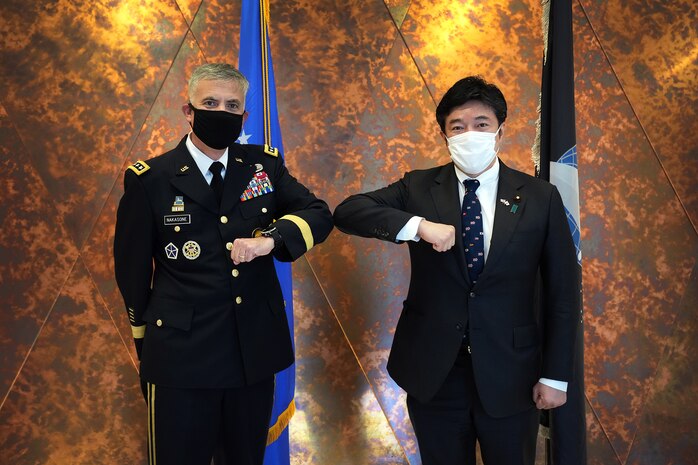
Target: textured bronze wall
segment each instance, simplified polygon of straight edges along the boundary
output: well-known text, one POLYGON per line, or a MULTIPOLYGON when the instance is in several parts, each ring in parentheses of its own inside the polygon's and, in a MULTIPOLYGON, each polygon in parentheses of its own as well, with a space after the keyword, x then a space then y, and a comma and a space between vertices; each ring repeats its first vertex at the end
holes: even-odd
MULTIPOLYGON (((237 62, 240 0, 4 1, 0 7, 0 145, 2 154, 0 222, 0 464, 145 463, 145 410, 138 388, 130 331, 113 278, 110 254, 114 219, 124 167, 134 160, 154 156, 171 147, 188 128, 178 109, 186 100, 185 81, 192 68, 207 61, 237 62)), ((693 185, 698 177, 698 8, 692 0, 669 2, 574 0, 578 146, 582 211, 586 326, 587 414, 590 464, 691 464, 698 455, 697 406, 698 300, 698 195, 693 185)), ((439 164, 449 159, 433 118, 434 104, 456 79, 477 72, 501 86, 511 106, 502 158, 512 166, 529 172, 540 72, 540 6, 536 0, 451 1, 367 0, 301 2, 271 1, 271 40, 285 148, 290 169, 333 206, 350 193, 373 189, 400 177, 404 171, 439 164)), ((293 464, 419 464, 416 442, 404 408, 404 395, 386 374, 385 363, 409 279, 409 265, 405 247, 335 234, 294 266, 298 356, 297 413, 291 426, 293 464)))

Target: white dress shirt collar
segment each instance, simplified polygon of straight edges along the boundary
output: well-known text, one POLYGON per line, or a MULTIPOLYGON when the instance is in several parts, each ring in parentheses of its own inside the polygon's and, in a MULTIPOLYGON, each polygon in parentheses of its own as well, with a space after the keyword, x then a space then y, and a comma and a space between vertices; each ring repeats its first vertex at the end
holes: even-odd
MULTIPOLYGON (((208 170, 214 161, 195 146, 191 139, 191 134, 190 132, 186 140, 186 146, 200 171, 209 184, 212 178, 212 173, 208 170)), ((224 167, 221 174, 224 179, 227 167, 228 157, 228 150, 226 147, 225 153, 216 161, 220 161, 224 167)))
POLYGON ((489 169, 482 173, 478 177, 474 178, 469 176, 463 172, 454 164, 454 168, 458 179, 461 184, 467 179, 476 179, 480 182, 480 186, 495 184, 495 186, 498 181, 500 168, 500 163, 497 157, 493 166, 489 169))

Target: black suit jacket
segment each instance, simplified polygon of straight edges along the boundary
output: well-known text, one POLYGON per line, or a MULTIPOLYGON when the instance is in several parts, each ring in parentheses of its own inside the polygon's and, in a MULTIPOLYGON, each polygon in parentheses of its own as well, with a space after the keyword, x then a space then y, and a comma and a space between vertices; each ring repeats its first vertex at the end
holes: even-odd
POLYGON ((289 366, 294 358, 281 290, 271 255, 259 257, 248 263, 233 265, 229 250, 235 238, 250 238, 256 228, 265 228, 273 222, 283 237, 283 246, 274 251, 274 256, 281 261, 294 261, 314 245, 323 241, 333 228, 329 208, 288 173, 281 159, 267 154, 258 146, 230 146, 221 207, 182 140, 175 149, 154 159, 134 164, 125 174, 125 191, 118 208, 114 247, 116 278, 127 308, 141 362, 141 379, 157 385, 187 388, 223 388, 255 383, 289 366), (265 174, 274 190, 243 201, 241 196, 252 179, 265 174))
POLYGON ((399 181, 376 191, 351 196, 338 206, 334 214, 336 226, 346 233, 392 241, 411 217, 420 216, 432 222, 454 225, 456 229, 456 245, 448 252, 438 253, 425 241, 408 241, 411 262, 411 277, 409 290, 396 330, 387 369, 398 384, 417 399, 426 401, 435 395, 451 368, 467 331, 471 348, 475 380, 484 408, 490 416, 499 417, 515 414, 533 406, 532 388, 540 377, 564 381, 570 380, 573 360, 573 349, 578 319, 575 251, 560 196, 556 188, 547 182, 508 168, 501 161, 496 207, 490 250, 483 271, 475 285, 470 282, 467 271, 461 229, 461 209, 457 178, 452 163, 431 169, 409 172, 399 181), (535 305, 536 277, 541 272, 546 305, 539 314, 535 305))

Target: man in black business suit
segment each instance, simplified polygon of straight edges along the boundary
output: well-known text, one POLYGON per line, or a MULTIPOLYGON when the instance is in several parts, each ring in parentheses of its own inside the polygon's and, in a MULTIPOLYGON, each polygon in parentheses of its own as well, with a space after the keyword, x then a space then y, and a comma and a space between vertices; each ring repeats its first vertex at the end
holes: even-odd
POLYGON ((392 377, 407 393, 407 404, 424 465, 475 465, 475 446, 478 441, 485 465, 533 465, 539 410, 554 408, 566 402, 566 386, 572 374, 573 350, 578 318, 575 252, 559 192, 551 184, 507 167, 497 158, 507 111, 506 101, 498 88, 473 75, 459 81, 442 97, 435 114, 453 162, 436 168, 409 172, 399 181, 373 192, 349 196, 334 212, 335 225, 346 233, 396 242, 408 241, 411 263, 411 283, 396 330, 387 369, 392 377), (538 314, 535 302, 537 274, 541 277, 544 306, 538 314))
POLYGON ((132 327, 148 404, 148 449, 150 465, 210 465, 213 454, 217 465, 262 465, 273 401, 274 374, 293 363, 293 349, 282 296, 272 257, 291 262, 327 237, 334 225, 327 205, 290 175, 277 151, 267 147, 235 144, 245 118, 246 78, 229 64, 207 64, 195 69, 189 82, 189 102, 181 109, 193 129, 176 148, 156 158, 131 165, 125 174, 125 191, 118 208, 114 246, 115 274, 132 327))

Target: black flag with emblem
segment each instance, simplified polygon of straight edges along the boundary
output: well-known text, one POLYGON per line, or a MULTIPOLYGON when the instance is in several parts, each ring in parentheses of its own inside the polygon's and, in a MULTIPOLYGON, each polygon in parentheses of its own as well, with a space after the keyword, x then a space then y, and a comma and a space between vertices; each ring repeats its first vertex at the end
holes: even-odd
MULTIPOLYGON (((574 88, 574 65, 572 19, 572 0, 543 0, 543 31, 545 38, 541 93, 540 123, 536 143, 533 149, 533 157, 536 164, 536 175, 556 185, 562 197, 576 249, 578 265, 576 276, 570 277, 579 283, 579 299, 580 321, 582 316, 580 225, 578 174, 575 123, 574 88)), ((574 378, 568 384, 566 404, 550 411, 542 411, 541 424, 545 427, 549 427, 546 442, 546 464, 551 465, 587 465, 586 444, 585 398, 584 391, 583 323, 580 323, 576 346, 574 378)))

